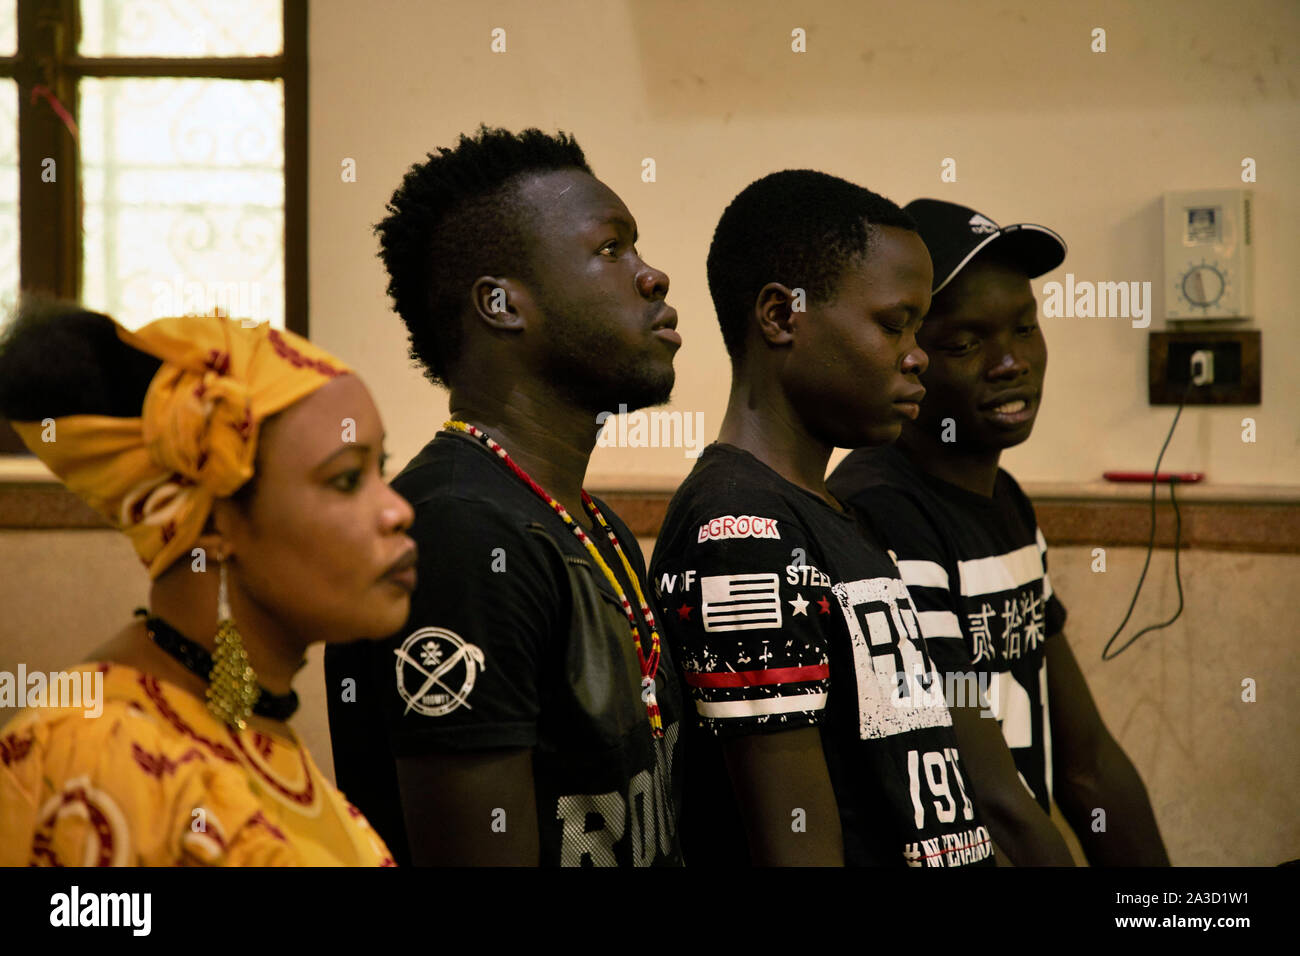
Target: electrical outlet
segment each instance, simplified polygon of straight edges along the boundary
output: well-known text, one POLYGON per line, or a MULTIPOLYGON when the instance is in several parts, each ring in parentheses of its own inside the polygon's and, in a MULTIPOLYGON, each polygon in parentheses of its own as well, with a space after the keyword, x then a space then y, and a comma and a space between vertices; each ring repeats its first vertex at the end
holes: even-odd
POLYGON ((1190 363, 1191 381, 1194 386, 1203 386, 1213 384, 1215 380, 1214 369, 1214 351, 1210 349, 1200 349, 1192 353, 1190 363))
POLYGON ((1153 405, 1177 404, 1185 398, 1187 404, 1260 404, 1260 363, 1261 335, 1258 330, 1216 332, 1153 332, 1149 334, 1149 402, 1153 405), (1199 356, 1198 373, 1193 370, 1193 356, 1199 356))

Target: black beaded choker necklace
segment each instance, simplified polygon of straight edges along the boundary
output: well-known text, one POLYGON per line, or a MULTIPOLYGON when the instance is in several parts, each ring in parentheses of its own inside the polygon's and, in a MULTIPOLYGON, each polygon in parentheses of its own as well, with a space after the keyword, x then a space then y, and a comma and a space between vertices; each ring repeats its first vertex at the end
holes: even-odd
MULTIPOLYGON (((137 617, 145 617, 149 636, 157 646, 166 652, 192 673, 208 683, 213 667, 212 655, 205 648, 184 636, 162 618, 149 615, 147 609, 139 608, 134 612, 137 617)), ((259 684, 260 694, 252 709, 253 713, 272 720, 285 721, 295 713, 299 705, 298 694, 292 690, 283 695, 275 695, 259 684)))

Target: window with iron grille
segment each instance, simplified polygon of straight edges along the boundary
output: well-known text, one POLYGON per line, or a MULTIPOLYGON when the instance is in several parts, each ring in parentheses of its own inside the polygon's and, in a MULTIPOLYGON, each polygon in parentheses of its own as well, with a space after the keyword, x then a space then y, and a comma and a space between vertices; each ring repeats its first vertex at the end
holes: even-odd
MULTIPOLYGON (((222 311, 307 334, 306 222, 306 0, 0 0, 0 304, 7 316, 21 289, 79 301, 133 328, 161 316, 222 311)), ((24 451, 7 425, 0 430, 0 451, 24 451)))

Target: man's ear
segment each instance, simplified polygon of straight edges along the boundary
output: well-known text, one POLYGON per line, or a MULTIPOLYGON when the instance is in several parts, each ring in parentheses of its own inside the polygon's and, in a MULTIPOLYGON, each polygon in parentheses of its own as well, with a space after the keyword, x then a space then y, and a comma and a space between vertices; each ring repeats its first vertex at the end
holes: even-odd
POLYGON ((754 313, 760 335, 769 345, 782 346, 790 345, 793 338, 793 330, 796 303, 802 306, 804 299, 802 290, 793 290, 779 283, 772 282, 766 285, 761 289, 756 299, 754 313))
POLYGON ((526 326, 526 318, 533 304, 531 295, 522 284, 512 279, 481 275, 471 286, 471 302, 473 309, 473 317, 495 331, 522 331, 526 326))

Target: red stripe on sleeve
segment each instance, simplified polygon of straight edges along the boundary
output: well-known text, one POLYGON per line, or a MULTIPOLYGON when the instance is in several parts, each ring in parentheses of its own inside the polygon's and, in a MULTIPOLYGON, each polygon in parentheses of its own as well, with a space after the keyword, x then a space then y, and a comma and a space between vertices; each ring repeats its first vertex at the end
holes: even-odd
POLYGON ((692 687, 713 688, 730 688, 747 686, 801 682, 826 679, 829 675, 829 667, 825 664, 798 667, 755 670, 737 672, 685 672, 686 683, 692 687))

